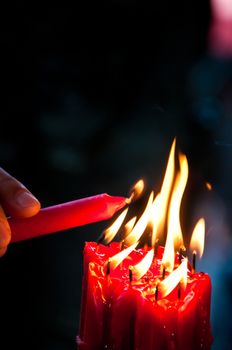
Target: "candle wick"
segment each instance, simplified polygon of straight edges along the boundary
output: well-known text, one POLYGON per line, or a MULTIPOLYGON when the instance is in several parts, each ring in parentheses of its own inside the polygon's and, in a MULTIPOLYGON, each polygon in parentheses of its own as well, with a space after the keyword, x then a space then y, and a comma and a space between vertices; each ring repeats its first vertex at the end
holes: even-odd
POLYGON ((197 255, 196 251, 193 251, 192 264, 192 273, 193 275, 196 271, 196 255, 197 255))
POLYGON ((162 274, 162 278, 164 281, 166 272, 166 267, 163 265, 161 266, 163 267, 162 274))
POLYGON ((179 250, 179 266, 181 264, 182 260, 186 253, 186 248, 183 246, 181 246, 179 250))
POLYGON ((106 272, 107 284, 108 291, 106 295, 106 302, 103 313, 103 339, 104 349, 108 349, 109 341, 109 336, 110 332, 109 325, 109 320, 111 316, 112 296, 110 289, 109 289, 111 284, 110 273, 110 269, 111 259, 109 258, 107 262, 106 268, 106 272))
POLYGON ((97 244, 100 244, 104 242, 105 238, 105 232, 103 231, 97 240, 97 244))
POLYGON ((157 302, 158 299, 159 287, 157 282, 157 284, 155 290, 155 299, 157 302))
POLYGON ((150 231, 147 237, 147 246, 150 247, 152 246, 152 231, 150 231))
POLYGON ((154 249, 153 247, 154 251, 154 257, 156 257, 158 249, 159 239, 157 238, 155 242, 154 249))
POLYGON ((131 265, 129 268, 129 282, 131 283, 133 280, 133 268, 131 265))
POLYGON ((110 273, 110 264, 111 260, 109 259, 108 259, 106 267, 106 276, 109 277, 110 273))
MULTIPOLYGON (((120 243, 120 251, 123 251, 125 246, 125 240, 123 239, 120 243)), ((120 264, 120 269, 122 269, 123 265, 123 260, 120 264)))
POLYGON ((178 286, 178 299, 182 298, 181 297, 181 284, 179 281, 178 286))

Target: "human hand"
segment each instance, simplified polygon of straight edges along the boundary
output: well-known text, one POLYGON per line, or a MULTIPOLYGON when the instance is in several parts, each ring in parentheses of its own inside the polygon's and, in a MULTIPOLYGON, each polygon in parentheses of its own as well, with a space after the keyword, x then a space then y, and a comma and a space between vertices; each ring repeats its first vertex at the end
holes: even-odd
POLYGON ((40 209, 40 204, 38 200, 33 196, 27 188, 16 179, 0 167, 0 257, 4 255, 10 242, 11 238, 11 233, 9 225, 7 219, 7 215, 16 218, 30 217, 36 214, 40 209))

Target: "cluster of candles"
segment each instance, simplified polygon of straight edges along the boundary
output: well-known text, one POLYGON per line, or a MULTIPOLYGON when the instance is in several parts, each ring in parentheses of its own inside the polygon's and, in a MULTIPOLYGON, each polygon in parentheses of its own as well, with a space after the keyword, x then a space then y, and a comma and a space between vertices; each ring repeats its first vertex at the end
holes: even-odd
MULTIPOLYGON (((203 218, 199 219, 193 231, 190 246, 192 257, 192 264, 188 263, 187 253, 183 239, 180 221, 180 208, 188 177, 188 163, 185 155, 179 154, 179 170, 175 171, 175 148, 176 144, 175 139, 172 145, 162 186, 160 191, 156 196, 151 192, 144 211, 139 218, 133 217, 125 223, 129 208, 124 209, 110 227, 103 232, 98 242, 86 242, 84 250, 84 271, 82 287, 82 297, 79 335, 77 339, 79 349, 146 350, 173 350, 210 349, 212 342, 210 322, 211 284, 210 278, 206 273, 196 272, 196 258, 202 256, 204 247, 205 233, 205 222, 203 218), (164 230, 167 226, 166 247, 159 246, 159 240, 164 230), (149 243, 141 248, 141 236, 150 231, 149 243), (113 238, 123 231, 123 239, 119 242, 113 242, 113 238)), ((143 190, 143 182, 141 179, 135 186, 130 197, 125 203, 129 203, 143 190)))
POLYGON ((8 218, 12 234, 12 243, 111 218, 119 210, 127 206, 109 228, 104 231, 98 242, 86 242, 84 250, 84 269, 80 324, 80 331, 77 340, 79 349, 94 350, 106 349, 113 350, 209 350, 212 343, 210 320, 211 282, 208 274, 196 271, 196 259, 203 254, 205 235, 205 222, 203 218, 199 219, 195 226, 190 243, 192 258, 192 265, 188 261, 180 221, 180 208, 188 177, 188 163, 185 155, 179 153, 179 170, 175 171, 175 150, 176 144, 175 139, 172 145, 162 186, 156 197, 151 191, 145 210, 140 218, 134 217, 124 224, 129 210, 129 205, 143 191, 143 180, 139 181, 133 189, 129 198, 110 196, 106 193, 41 209, 37 215, 26 219, 8 218), (148 229, 151 235, 148 243, 141 247, 141 237, 148 229), (167 231, 165 248, 159 245, 159 240, 167 226, 167 231), (121 242, 111 242, 121 229, 124 234, 121 242))

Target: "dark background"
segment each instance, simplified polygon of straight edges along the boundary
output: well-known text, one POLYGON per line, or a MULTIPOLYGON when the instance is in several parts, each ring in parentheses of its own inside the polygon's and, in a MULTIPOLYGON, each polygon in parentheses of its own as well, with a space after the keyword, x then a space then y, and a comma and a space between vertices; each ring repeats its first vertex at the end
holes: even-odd
MULTIPOLYGON (((114 195, 126 195, 131 185, 141 177, 145 179, 147 191, 159 189, 172 140, 176 135, 178 147, 188 156, 190 176, 182 210, 182 224, 187 240, 195 221, 201 215, 206 215, 207 233, 205 254, 199 267, 211 274, 213 285, 212 312, 213 333, 215 340, 213 349, 230 349, 232 329, 230 316, 232 280, 231 275, 231 199, 232 149, 231 60, 210 55, 208 51, 207 38, 211 17, 209 1, 148 1, 112 0, 103 2, 90 2, 30 8, 23 5, 13 5, 3 11, 3 29, 1 47, 1 82, 2 88, 0 142, 0 165, 25 184, 40 200, 43 207, 104 192, 114 195), (206 191, 205 180, 213 184, 213 192, 206 191)), ((78 332, 82 268, 82 250, 85 241, 96 240, 100 232, 112 221, 108 221, 55 234, 38 239, 10 245, 7 253, 0 261, 1 289, 0 306, 2 325, 0 331, 1 349, 10 349, 14 346, 37 350, 76 349, 75 338, 78 332)))

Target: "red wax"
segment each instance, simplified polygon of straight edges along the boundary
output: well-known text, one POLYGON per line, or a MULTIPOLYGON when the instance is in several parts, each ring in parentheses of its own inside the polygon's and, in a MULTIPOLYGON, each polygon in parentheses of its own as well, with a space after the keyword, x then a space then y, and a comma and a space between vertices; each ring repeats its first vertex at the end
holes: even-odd
MULTIPOLYGON (((210 327, 210 311, 211 285, 209 275, 202 273, 188 274, 188 281, 186 289, 181 291, 181 299, 177 298, 178 292, 177 286, 166 298, 155 298, 155 287, 157 280, 161 277, 160 270, 163 248, 159 247, 157 256, 146 275, 138 281, 134 280, 130 284, 128 269, 130 265, 136 265, 147 253, 142 249, 132 252, 129 257, 124 260, 122 264, 110 272, 110 276, 106 277, 106 263, 110 257, 116 254, 120 248, 119 243, 114 243, 107 247, 93 243, 86 243, 84 251, 84 266, 83 289, 80 334, 78 338, 79 349, 91 349, 138 350, 209 350, 212 342, 210 327)), ((178 261, 178 254, 175 260, 178 261)))
POLYGON ((187 288, 183 296, 178 305, 178 332, 177 336, 178 344, 178 349, 185 350, 186 348, 186 344, 189 344, 187 348, 191 350, 198 349, 210 349, 212 341, 210 330, 210 311, 211 289, 211 284, 209 276, 203 273, 197 273, 189 278, 187 288))
POLYGON ((126 205, 126 199, 122 197, 109 196, 107 193, 85 198, 69 202, 62 204, 41 209, 39 213, 34 216, 29 218, 15 219, 12 218, 8 219, 11 230, 12 237, 10 242, 15 242, 24 240, 67 229, 92 223, 111 218, 115 213, 126 205))
POLYGON ((212 338, 210 328, 210 310, 211 286, 208 274, 197 274, 193 276, 189 276, 186 290, 181 292, 181 296, 180 301, 177 297, 177 288, 166 298, 155 301, 154 294, 147 294, 143 303, 143 307, 138 308, 136 331, 136 349, 141 350, 145 349, 149 350, 156 349, 197 350, 199 349, 209 350, 212 342, 212 338))

